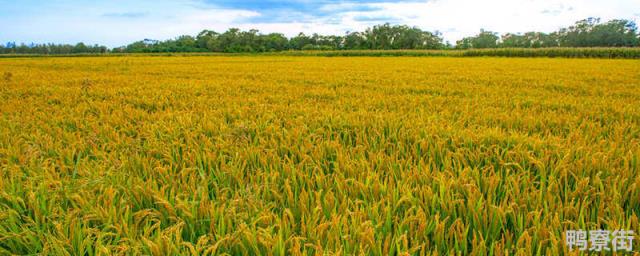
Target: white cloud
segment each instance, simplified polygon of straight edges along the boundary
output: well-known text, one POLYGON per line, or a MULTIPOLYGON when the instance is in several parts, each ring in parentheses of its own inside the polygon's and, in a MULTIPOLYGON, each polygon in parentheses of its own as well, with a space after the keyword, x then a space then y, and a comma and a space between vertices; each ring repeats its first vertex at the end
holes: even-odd
POLYGON ((335 14, 327 17, 317 17, 314 22, 304 23, 259 23, 241 24, 242 28, 254 27, 269 32, 283 32, 288 36, 294 35, 301 31, 323 34, 342 34, 346 31, 361 31, 370 26, 382 23, 386 20, 392 23, 405 24, 419 27, 425 30, 442 32, 446 40, 453 43, 465 36, 473 35, 479 32, 482 28, 500 33, 537 31, 550 32, 572 25, 576 21, 590 17, 600 17, 604 20, 619 18, 635 20, 639 18, 637 13, 640 8, 640 2, 633 0, 611 0, 607 1, 587 0, 433 0, 422 2, 376 3, 355 4, 351 3, 326 4, 321 10, 335 14), (360 21, 360 17, 368 17, 370 20, 360 21))
POLYGON ((518 32, 537 31, 550 32, 570 25, 578 20, 593 16, 600 17, 606 20, 616 18, 633 18, 633 10, 640 10, 640 2, 633 0, 611 0, 607 1, 585 0, 486 0, 482 1, 472 0, 435 0, 422 3, 389 3, 371 4, 383 9, 376 12, 380 15, 391 15, 405 24, 417 26, 427 30, 438 30, 443 32, 446 39, 452 42, 463 37, 477 33, 482 28, 499 32, 518 32))
POLYGON ((86 0, 82 3, 69 6, 69 2, 28 0, 10 5, 4 0, 0 0, 0 4, 8 8, 0 11, 0 41, 47 42, 74 43, 80 41, 118 46, 134 41, 149 38, 163 40, 185 34, 194 35, 204 29, 223 31, 231 27, 246 29, 255 28, 265 32, 281 32, 290 37, 300 32, 341 35, 348 31, 360 31, 370 26, 388 21, 395 24, 405 24, 431 31, 440 30, 447 40, 453 43, 462 37, 475 34, 482 28, 498 32, 552 31, 568 26, 581 19, 594 16, 607 20, 613 18, 640 19, 640 0, 482 0, 432 0, 421 2, 371 3, 329 3, 310 13, 292 12, 277 12, 262 10, 246 10, 220 7, 213 4, 206 4, 200 0, 146 0, 134 1, 116 0, 107 2, 86 0))
POLYGON ((0 33, 0 42, 4 41, 73 43, 81 41, 91 43, 105 44, 112 47, 118 46, 146 38, 159 39, 167 39, 186 34, 196 34, 203 29, 208 28, 223 30, 236 24, 241 20, 251 17, 260 16, 258 12, 242 10, 206 8, 199 6, 197 1, 190 0, 172 1, 152 1, 148 0, 131 3, 121 0, 105 3, 98 3, 85 6, 80 5, 76 8, 70 8, 57 2, 45 3, 36 9, 30 10, 23 10, 26 14, 13 17, 0 17, 0 30, 6 33, 0 33))

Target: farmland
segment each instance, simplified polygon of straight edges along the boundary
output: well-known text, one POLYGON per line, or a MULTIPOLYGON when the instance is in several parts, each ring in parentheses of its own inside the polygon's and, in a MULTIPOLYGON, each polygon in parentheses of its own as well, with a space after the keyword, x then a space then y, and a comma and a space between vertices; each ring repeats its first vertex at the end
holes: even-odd
POLYGON ((558 255, 566 252, 563 231, 570 229, 628 229, 640 231, 640 61, 599 59, 404 57, 196 56, 181 57, 118 56, 63 58, 0 58, 0 243, 0 254, 217 254, 270 254, 274 255, 472 253, 479 255, 526 254, 558 255))

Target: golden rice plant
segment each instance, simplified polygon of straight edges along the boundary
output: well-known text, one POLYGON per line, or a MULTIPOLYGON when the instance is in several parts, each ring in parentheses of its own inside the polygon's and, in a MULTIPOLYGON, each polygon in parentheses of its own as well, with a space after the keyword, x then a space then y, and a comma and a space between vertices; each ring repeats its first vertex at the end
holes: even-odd
POLYGON ((631 60, 486 58, 342 57, 246 56, 206 56, 172 57, 122 56, 69 58, 2 58, 0 67, 0 139, 0 254, 91 255, 220 255, 412 255, 435 254, 508 255, 555 255, 569 253, 563 238, 565 229, 631 229, 639 233, 640 183, 640 61, 631 60))

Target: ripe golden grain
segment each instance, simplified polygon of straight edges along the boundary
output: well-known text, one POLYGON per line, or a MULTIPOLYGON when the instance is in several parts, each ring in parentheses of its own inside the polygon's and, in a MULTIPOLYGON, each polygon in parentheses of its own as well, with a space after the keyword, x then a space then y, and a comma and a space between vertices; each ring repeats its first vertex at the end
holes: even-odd
POLYGON ((0 58, 0 73, 5 75, 0 87, 0 252, 19 254, 277 254, 371 254, 375 255, 441 253, 502 254, 557 254, 566 252, 562 232, 567 229, 624 228, 639 231, 637 216, 640 206, 640 64, 638 60, 368 57, 341 58, 264 56, 242 57, 133 57, 33 58, 0 58))

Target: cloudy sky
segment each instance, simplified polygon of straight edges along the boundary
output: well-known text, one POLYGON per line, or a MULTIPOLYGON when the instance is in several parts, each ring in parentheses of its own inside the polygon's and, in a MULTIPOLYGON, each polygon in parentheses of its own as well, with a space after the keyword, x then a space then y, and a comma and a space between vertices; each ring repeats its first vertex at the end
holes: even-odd
POLYGON ((231 27, 245 29, 256 28, 263 32, 281 32, 288 36, 293 36, 299 32, 341 35, 348 31, 359 31, 376 24, 389 23, 417 26, 425 30, 442 32, 446 40, 454 42, 464 36, 472 35, 482 28, 498 32, 552 31, 573 24, 574 21, 588 17, 600 17, 604 20, 622 18, 640 22, 640 0, 424 0, 402 1, 370 0, 323 0, 319 1, 301 0, 253 0, 245 1, 223 0, 112 0, 108 1, 94 0, 0 0, 0 43, 11 41, 28 43, 37 42, 75 43, 80 41, 103 44, 112 47, 147 38, 154 39, 167 39, 183 34, 195 35, 204 28, 222 32, 231 27))

